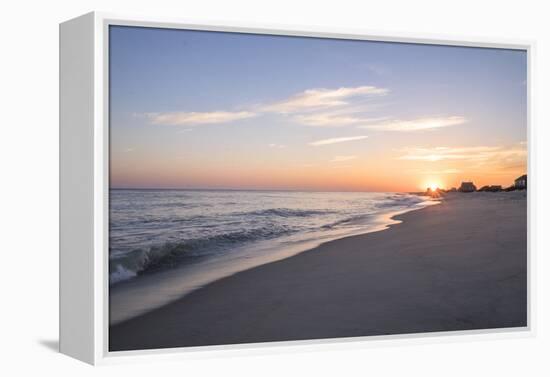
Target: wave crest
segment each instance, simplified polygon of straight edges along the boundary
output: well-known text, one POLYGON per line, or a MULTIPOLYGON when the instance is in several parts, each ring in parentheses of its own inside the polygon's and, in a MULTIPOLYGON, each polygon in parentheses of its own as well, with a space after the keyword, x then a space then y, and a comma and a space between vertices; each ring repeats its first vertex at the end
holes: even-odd
POLYGON ((290 229, 283 227, 263 227, 265 228, 252 229, 195 239, 185 240, 178 242, 169 242, 157 246, 155 245, 147 248, 137 249, 122 255, 115 255, 110 258, 109 269, 109 277, 110 285, 136 276, 147 272, 170 268, 197 258, 209 255, 214 254, 219 250, 231 245, 237 245, 249 241, 274 238, 290 232, 290 229))

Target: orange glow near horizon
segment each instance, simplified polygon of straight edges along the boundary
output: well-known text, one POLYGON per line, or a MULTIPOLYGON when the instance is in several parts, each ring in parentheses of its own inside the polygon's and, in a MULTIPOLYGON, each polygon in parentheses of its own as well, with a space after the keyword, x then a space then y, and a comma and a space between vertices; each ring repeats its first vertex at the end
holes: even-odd
POLYGON ((167 157, 161 160, 134 157, 133 164, 120 158, 111 161, 111 188, 191 188, 284 190, 325 191, 383 191, 402 192, 425 191, 429 186, 433 191, 437 188, 446 189, 459 186, 462 181, 473 181, 478 188, 487 185, 501 185, 505 187, 512 185, 514 179, 526 172, 526 162, 522 161, 512 169, 497 161, 470 167, 466 162, 459 163, 403 161, 393 158, 381 157, 375 162, 360 158, 339 163, 319 162, 298 165, 275 158, 271 160, 267 158, 248 161, 240 161, 234 155, 232 159, 222 157, 199 163, 189 160, 167 157))

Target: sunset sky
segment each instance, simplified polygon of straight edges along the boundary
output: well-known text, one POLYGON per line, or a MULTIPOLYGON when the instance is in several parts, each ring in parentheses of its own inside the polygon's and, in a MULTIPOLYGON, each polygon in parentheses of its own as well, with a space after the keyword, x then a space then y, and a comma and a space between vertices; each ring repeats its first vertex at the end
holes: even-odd
POLYGON ((478 187, 487 184, 511 185, 516 177, 526 172, 527 154, 527 64, 525 51, 259 35, 110 26, 110 160, 111 188, 221 188, 362 191, 417 191, 432 185, 448 188, 472 179, 478 187))

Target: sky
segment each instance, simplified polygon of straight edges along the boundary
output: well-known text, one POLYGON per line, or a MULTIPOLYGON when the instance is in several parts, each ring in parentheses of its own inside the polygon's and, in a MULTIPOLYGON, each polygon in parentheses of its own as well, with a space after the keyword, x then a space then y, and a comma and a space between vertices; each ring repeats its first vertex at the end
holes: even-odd
POLYGON ((527 170, 527 58, 525 50, 514 50, 214 32, 119 26, 111 26, 109 59, 110 109, 110 184, 112 188, 183 188, 342 191, 418 191, 430 186, 445 188, 456 187, 463 181, 472 181, 479 187, 490 184, 508 186, 527 170))

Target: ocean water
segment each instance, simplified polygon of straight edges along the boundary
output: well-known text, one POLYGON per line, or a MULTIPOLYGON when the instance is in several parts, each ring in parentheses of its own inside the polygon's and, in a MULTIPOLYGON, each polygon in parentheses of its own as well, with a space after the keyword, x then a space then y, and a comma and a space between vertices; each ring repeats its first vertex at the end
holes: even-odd
POLYGON ((123 190, 115 189, 110 191, 109 262, 110 300, 110 323, 126 319, 168 302, 224 276, 252 267, 287 257, 316 246, 322 242, 346 236, 380 230, 395 222, 391 217, 396 214, 418 209, 434 203, 429 198, 410 194, 378 193, 201 190, 123 190))

